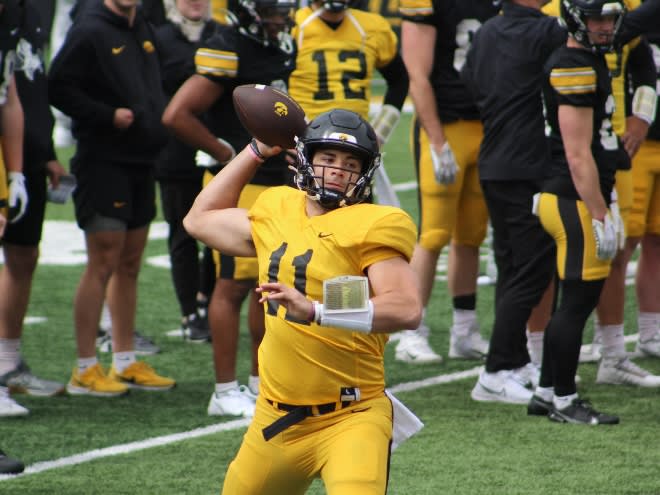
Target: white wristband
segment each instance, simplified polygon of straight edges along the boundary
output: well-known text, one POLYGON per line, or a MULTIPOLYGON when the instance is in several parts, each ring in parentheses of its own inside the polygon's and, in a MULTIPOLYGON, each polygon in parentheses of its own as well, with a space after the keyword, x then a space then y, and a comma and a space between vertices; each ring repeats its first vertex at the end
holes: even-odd
POLYGON ((326 312, 323 304, 314 300, 314 320, 318 325, 326 327, 333 327, 367 334, 371 333, 374 313, 373 302, 369 300, 366 309, 357 311, 353 310, 340 311, 334 310, 331 312, 326 312))
POLYGON ((657 103, 657 95, 655 89, 649 86, 640 86, 635 90, 632 102, 632 114, 648 123, 649 125, 652 124, 655 119, 657 103))

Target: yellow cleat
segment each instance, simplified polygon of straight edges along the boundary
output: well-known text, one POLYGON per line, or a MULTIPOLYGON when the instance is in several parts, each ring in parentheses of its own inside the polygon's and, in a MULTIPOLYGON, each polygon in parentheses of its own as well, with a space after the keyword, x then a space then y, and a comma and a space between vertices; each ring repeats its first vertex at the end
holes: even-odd
POLYGON ((114 397, 124 395, 128 392, 128 387, 106 375, 101 365, 99 363, 89 368, 84 373, 79 373, 78 368, 74 368, 71 378, 66 388, 69 394, 78 395, 88 395, 104 397, 114 397))
POLYGON ((109 377, 126 386, 132 388, 154 391, 164 390, 168 390, 174 387, 176 383, 174 379, 160 376, 147 363, 140 361, 136 361, 125 369, 122 373, 118 373, 113 366, 110 371, 109 377))

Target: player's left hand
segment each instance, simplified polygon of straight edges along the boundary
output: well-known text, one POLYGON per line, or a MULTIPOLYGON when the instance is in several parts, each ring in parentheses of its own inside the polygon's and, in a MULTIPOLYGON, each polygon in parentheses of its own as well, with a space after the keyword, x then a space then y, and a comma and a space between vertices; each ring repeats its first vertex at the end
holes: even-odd
POLYGON ((637 153, 641 145, 644 141, 646 139, 649 128, 649 124, 645 121, 635 116, 630 116, 626 118, 626 130, 622 137, 624 148, 631 158, 637 153))
POLYGON ((309 321, 309 317, 313 310, 313 302, 306 298, 302 293, 295 289, 286 285, 276 282, 262 283, 255 289, 257 293, 261 294, 260 303, 268 301, 274 301, 283 305, 287 311, 287 315, 300 320, 309 321))
POLYGON ((430 147, 431 153, 435 177, 437 182, 444 185, 453 184, 455 181, 456 175, 459 169, 455 156, 447 140, 445 142, 439 152, 436 149, 432 144, 430 147))
POLYGON ((14 223, 20 220, 24 215, 26 211, 28 203, 28 195, 25 183, 25 178, 22 172, 14 172, 8 172, 9 186, 8 204, 10 209, 18 208, 17 212, 11 219, 11 223, 14 223))

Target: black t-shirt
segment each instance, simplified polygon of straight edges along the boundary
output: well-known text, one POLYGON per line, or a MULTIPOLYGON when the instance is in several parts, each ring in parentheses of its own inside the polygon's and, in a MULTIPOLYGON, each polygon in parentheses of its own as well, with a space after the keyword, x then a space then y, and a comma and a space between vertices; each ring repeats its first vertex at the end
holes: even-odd
POLYGON ((433 66, 430 78, 436 98, 438 114, 442 122, 451 122, 459 119, 470 120, 479 120, 479 114, 471 96, 460 77, 459 73, 465 63, 466 55, 473 37, 485 21, 497 14, 498 8, 494 6, 492 0, 423 0, 424 8, 419 8, 419 2, 414 2, 415 8, 407 8, 407 2, 401 2, 401 18, 407 21, 431 25, 436 28, 436 36, 433 66))
MULTIPOLYGON (((233 106, 232 92, 237 86, 247 84, 264 84, 273 86, 286 92, 290 75, 295 67, 295 46, 292 44, 281 47, 271 45, 267 46, 249 36, 242 34, 235 27, 227 26, 221 28, 198 49, 195 55, 195 61, 197 73, 222 86, 223 90, 222 95, 209 110, 206 116, 211 132, 231 143, 235 150, 239 151, 249 143, 251 136, 240 122, 233 106)), ((259 167, 251 183, 262 185, 280 185, 288 181, 288 165, 282 156, 268 159, 265 164, 259 167)))
POLYGON ((550 157, 549 146, 544 133, 542 97, 543 64, 553 50, 566 42, 567 34, 555 18, 548 17, 538 10, 504 1, 502 14, 488 20, 475 35, 462 75, 474 97, 484 125, 484 136, 480 147, 479 170, 481 180, 541 181, 546 173, 550 157))
POLYGON ((593 108, 593 129, 591 149, 598 170, 601 189, 605 198, 609 198, 613 185, 617 166, 626 153, 619 145, 617 137, 612 127, 611 118, 615 107, 608 67, 603 55, 597 55, 585 49, 562 46, 551 55, 544 68, 544 83, 543 88, 548 134, 550 139, 552 159, 551 166, 551 178, 544 184, 544 190, 575 199, 580 198, 572 180, 558 121, 558 109, 560 105, 593 108))

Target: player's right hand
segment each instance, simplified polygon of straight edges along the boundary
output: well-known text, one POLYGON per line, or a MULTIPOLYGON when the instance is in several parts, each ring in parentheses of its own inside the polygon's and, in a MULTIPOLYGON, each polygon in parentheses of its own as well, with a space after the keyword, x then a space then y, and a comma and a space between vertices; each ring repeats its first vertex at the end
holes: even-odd
POLYGON ((114 113, 113 120, 113 124, 116 128, 121 129, 126 129, 132 125, 134 120, 134 115, 132 110, 127 108, 117 108, 114 113))
POLYGON ((436 149, 432 144, 430 147, 435 177, 437 182, 444 185, 453 184, 455 181, 456 175, 459 169, 455 156, 447 140, 445 142, 439 152, 436 149))
POLYGON ((616 228, 609 212, 607 212, 603 220, 592 219, 592 226, 595 239, 596 249, 596 255, 599 260, 612 260, 616 254, 618 247, 618 238, 616 228))

